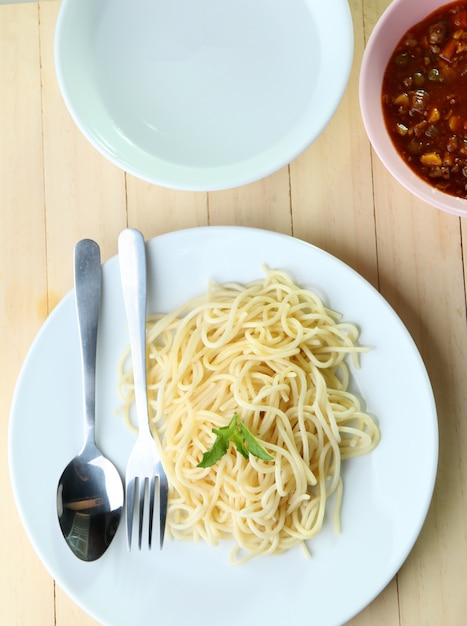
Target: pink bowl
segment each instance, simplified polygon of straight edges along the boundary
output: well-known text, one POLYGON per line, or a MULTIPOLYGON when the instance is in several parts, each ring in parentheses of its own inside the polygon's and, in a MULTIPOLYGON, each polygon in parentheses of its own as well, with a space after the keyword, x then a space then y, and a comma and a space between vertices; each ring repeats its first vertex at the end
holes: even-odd
POLYGON ((414 25, 439 8, 452 3, 445 0, 394 0, 379 19, 368 41, 363 57, 360 73, 359 95, 362 118, 370 141, 379 158, 391 174, 407 189, 420 199, 446 212, 467 218, 467 200, 443 193, 420 178, 407 166, 397 152, 386 130, 381 103, 382 80, 389 59, 395 47, 404 34, 414 25))

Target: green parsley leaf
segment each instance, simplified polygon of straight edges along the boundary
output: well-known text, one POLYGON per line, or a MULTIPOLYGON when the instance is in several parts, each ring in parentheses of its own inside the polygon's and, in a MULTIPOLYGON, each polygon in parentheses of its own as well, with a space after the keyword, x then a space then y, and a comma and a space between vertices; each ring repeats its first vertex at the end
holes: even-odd
POLYGON ((251 454, 263 460, 273 460, 273 457, 267 453, 267 452, 263 447, 242 422, 239 422, 239 427, 248 451, 251 454))
POLYGON ((229 439, 218 435, 212 447, 207 451, 203 455, 202 461, 198 465, 198 467, 209 467, 215 465, 220 458, 225 455, 228 449, 229 445, 229 439))
POLYGON ((251 454, 263 460, 273 460, 272 456, 268 454, 261 444, 241 421, 236 412, 228 425, 217 429, 213 428, 212 430, 217 436, 212 447, 204 453, 201 462, 197 465, 204 468, 213 466, 219 459, 227 453, 231 441, 241 455, 248 459, 251 454))

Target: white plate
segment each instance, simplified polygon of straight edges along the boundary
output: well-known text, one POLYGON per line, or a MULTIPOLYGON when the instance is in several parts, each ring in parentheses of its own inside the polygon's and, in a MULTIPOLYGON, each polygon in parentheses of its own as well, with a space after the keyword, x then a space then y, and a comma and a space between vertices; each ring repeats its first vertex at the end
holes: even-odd
MULTIPOLYGON (((50 573, 72 598, 99 621, 112 626, 144 625, 179 626, 220 620, 224 626, 237 626, 242 621, 260 626, 282 625, 291 621, 336 626, 350 619, 374 598, 395 575, 417 539, 431 499, 437 464, 437 419, 430 383, 417 349, 399 318, 375 289, 349 267, 327 253, 297 239, 265 231, 233 227, 210 227, 174 232, 148 242, 149 310, 167 311, 206 289, 208 279, 246 281, 262 276, 261 264, 289 271, 298 283, 318 291, 327 303, 361 328, 361 343, 373 348, 362 357, 362 368, 354 372, 354 381, 380 425, 382 436, 379 446, 371 454, 345 462, 341 535, 335 535, 329 516, 322 532, 311 544, 312 558, 308 561, 299 548, 283 556, 259 558, 238 568, 227 564, 228 545, 215 548, 187 543, 168 542, 161 553, 127 553, 123 523, 107 553, 98 562, 84 563, 75 558, 63 540, 55 512, 56 483, 65 465, 77 451, 82 441, 80 357, 73 291, 65 297, 48 318, 36 339, 22 368, 12 407, 9 443, 12 482, 20 514, 33 545, 50 573)), ((103 298, 98 351, 97 439, 105 453, 114 460, 122 473, 134 438, 115 413, 119 403, 117 395, 117 362, 128 342, 117 258, 103 264, 103 298)))
POLYGON ((209 190, 235 187, 266 176, 290 162, 316 139, 334 114, 348 81, 353 55, 353 32, 351 15, 347 0, 128 0, 63 0, 56 29, 55 54, 58 81, 66 104, 77 125, 96 149, 122 169, 151 182, 180 189, 209 190))

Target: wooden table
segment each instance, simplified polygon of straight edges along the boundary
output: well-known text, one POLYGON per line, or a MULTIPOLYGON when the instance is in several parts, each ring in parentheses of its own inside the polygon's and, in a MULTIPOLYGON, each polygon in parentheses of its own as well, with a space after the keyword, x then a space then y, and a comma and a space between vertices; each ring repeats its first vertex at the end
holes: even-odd
POLYGON ((1 340, 0 377, 0 435, 2 444, 0 480, 0 623, 6 626, 83 626, 96 623, 64 595, 40 562, 27 539, 13 501, 7 465, 7 438, 10 403, 20 366, 37 331, 53 308, 72 286, 72 248, 78 239, 91 236, 101 244, 104 261, 116 253, 117 234, 129 224, 142 230, 147 238, 167 231, 209 224, 230 224, 261 227, 290 234, 320 246, 352 266, 379 289, 407 325, 425 361, 434 389, 439 414, 440 436, 439 473, 432 506, 416 546, 394 580, 377 599, 350 623, 355 626, 465 626, 467 611, 467 402, 466 257, 463 241, 467 234, 467 222, 435 209, 415 199, 390 177, 372 152, 360 119, 358 96, 358 74, 365 41, 389 0, 350 0, 355 29, 355 57, 351 79, 340 108, 322 136, 296 161, 264 180, 235 190, 212 193, 178 192, 152 186, 123 173, 100 156, 79 133, 64 106, 57 86, 53 60, 53 35, 60 2, 52 0, 35 3, 0 6, 0 316, 1 340))

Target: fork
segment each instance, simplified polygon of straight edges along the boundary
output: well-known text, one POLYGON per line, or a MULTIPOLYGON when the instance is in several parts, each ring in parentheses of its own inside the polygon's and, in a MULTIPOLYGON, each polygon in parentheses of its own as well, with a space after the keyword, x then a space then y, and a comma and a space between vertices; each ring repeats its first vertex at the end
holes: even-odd
POLYGON ((129 333, 134 377, 135 402, 138 427, 138 435, 137 440, 130 454, 126 471, 126 510, 127 542, 129 551, 132 545, 133 526, 137 523, 138 529, 138 546, 141 551, 143 541, 143 524, 147 508, 148 550, 152 548, 154 517, 159 517, 159 537, 161 550, 163 545, 167 514, 168 486, 167 478, 160 459, 158 448, 150 430, 148 408, 146 379, 146 264, 145 243, 142 233, 129 227, 120 234, 118 241, 120 272, 129 333), (154 497, 158 486, 158 498, 154 497))

